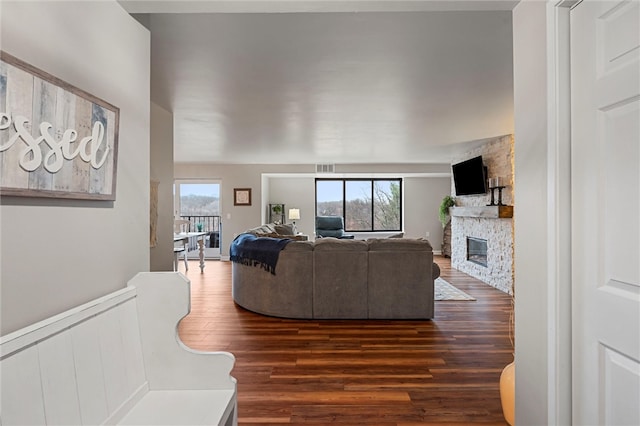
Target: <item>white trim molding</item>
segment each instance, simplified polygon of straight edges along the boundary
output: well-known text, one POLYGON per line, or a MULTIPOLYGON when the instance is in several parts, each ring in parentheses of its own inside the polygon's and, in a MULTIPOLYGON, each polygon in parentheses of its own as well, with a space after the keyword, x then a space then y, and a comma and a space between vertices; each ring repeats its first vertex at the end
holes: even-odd
POLYGON ((547 309, 548 325, 547 344, 548 424, 553 425, 572 424, 571 387, 572 379, 571 360, 572 356, 571 345, 571 197, 570 116, 570 8, 576 4, 577 0, 563 0, 547 2, 547 86, 548 90, 547 167, 548 204, 547 253, 547 309))

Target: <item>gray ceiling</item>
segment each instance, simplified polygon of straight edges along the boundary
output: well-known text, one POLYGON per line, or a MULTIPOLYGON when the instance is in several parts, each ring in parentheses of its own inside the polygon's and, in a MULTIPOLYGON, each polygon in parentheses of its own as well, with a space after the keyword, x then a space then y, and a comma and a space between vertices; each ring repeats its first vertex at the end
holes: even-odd
POLYGON ((181 2, 182 7, 175 9, 175 2, 125 2, 131 12, 206 10, 211 13, 156 13, 136 16, 151 29, 151 100, 174 114, 174 156, 176 162, 247 163, 427 163, 448 162, 456 151, 480 140, 513 132, 513 99, 511 2, 499 2, 500 11, 472 10, 496 7, 494 2, 455 2, 436 8, 437 2, 305 2, 313 5, 333 3, 333 9, 319 13, 266 13, 269 5, 282 9, 282 2, 234 2, 245 13, 219 13, 220 7, 229 12, 229 2, 181 2), (348 3, 358 3, 358 12, 339 10, 348 3), (458 11, 429 10, 454 6, 458 11), (381 7, 390 8, 395 5, 397 11, 379 11, 381 7), (418 3, 428 10, 415 10, 418 3))

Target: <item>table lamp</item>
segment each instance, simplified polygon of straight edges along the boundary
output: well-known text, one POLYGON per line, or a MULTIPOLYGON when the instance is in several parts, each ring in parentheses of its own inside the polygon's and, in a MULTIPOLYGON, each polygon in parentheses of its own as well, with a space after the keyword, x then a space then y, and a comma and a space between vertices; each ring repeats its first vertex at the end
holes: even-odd
POLYGON ((289 220, 293 221, 293 226, 294 234, 297 233, 296 225, 295 220, 299 220, 300 218, 300 210, 298 209, 289 209, 288 214, 288 216, 289 220))

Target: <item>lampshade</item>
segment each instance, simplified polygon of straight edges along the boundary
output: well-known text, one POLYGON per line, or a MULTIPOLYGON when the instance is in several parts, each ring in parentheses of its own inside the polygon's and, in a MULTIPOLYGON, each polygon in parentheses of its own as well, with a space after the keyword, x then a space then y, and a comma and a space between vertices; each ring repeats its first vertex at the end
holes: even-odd
POLYGON ((289 219, 292 220, 299 220, 300 218, 300 210, 298 209, 289 209, 288 214, 289 219))
POLYGON ((501 374, 499 384, 502 408, 505 419, 509 425, 515 425, 515 364, 513 361, 504 368, 501 374))

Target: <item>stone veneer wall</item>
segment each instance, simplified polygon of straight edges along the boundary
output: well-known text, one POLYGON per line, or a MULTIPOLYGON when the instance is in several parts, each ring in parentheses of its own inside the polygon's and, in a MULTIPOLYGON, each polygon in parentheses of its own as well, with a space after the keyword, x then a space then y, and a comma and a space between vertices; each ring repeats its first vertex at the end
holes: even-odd
MULTIPOLYGON (((496 219, 461 217, 452 217, 452 243, 451 262, 453 267, 474 277, 504 292, 512 294, 514 275, 514 251, 513 244, 514 238, 513 219, 496 219), (466 260, 466 236, 487 239, 487 268, 466 260)), ((514 144, 512 135, 507 135, 489 140, 481 146, 466 153, 462 156, 453 160, 452 164, 481 155, 485 164, 488 168, 488 177, 501 177, 507 186, 503 190, 502 202, 506 205, 514 205, 514 199, 513 189, 514 183, 514 144)), ((490 203, 490 193, 486 195, 456 197, 456 206, 485 206, 490 203)), ((498 190, 495 190, 495 202, 497 203, 498 190)), ((455 192, 452 179, 452 195, 455 192)))

